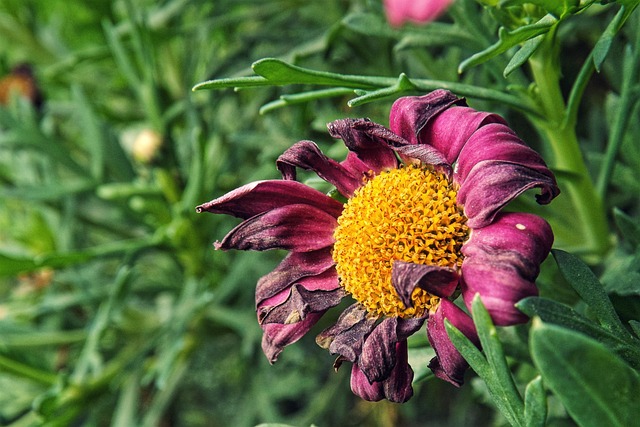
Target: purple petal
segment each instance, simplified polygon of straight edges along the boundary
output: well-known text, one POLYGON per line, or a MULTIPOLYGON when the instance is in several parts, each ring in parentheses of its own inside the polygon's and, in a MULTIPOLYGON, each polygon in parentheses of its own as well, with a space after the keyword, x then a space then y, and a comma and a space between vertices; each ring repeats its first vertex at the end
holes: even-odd
MULTIPOLYGON (((367 124, 374 126, 380 126, 366 119, 341 119, 328 124, 329 134, 335 138, 341 138, 350 152, 355 153, 357 157, 367 168, 365 172, 372 171, 377 174, 384 170, 395 169, 398 165, 398 161, 393 151, 383 137, 367 131, 367 124), (358 128, 359 123, 361 125, 365 124, 365 128, 358 128)), ((344 165, 351 168, 362 167, 359 165, 353 165, 348 157, 344 165)), ((397 135, 390 136, 397 139, 397 135)))
POLYGON ((481 260, 487 263, 506 265, 512 265, 525 278, 532 281, 538 276, 540 264, 546 259, 552 246, 554 238, 550 225, 541 217, 527 213, 502 213, 497 215, 493 223, 486 227, 473 230, 470 237, 460 250, 467 260, 481 260))
POLYGON ((367 380, 366 376, 362 373, 357 364, 353 364, 351 374, 350 384, 352 392, 363 399, 369 401, 379 401, 385 398, 385 395, 382 383, 377 382, 371 383, 367 380))
POLYGON ((262 325, 263 332, 262 345, 263 351, 270 363, 274 363, 285 346, 294 343, 307 333, 323 315, 323 313, 309 313, 305 319, 296 323, 286 324, 271 323, 262 325))
POLYGON ((283 206, 295 204, 306 204, 327 212, 336 218, 341 214, 343 207, 341 203, 310 187, 296 181, 278 180, 256 181, 245 185, 209 202, 195 208, 198 213, 205 211, 216 214, 225 214, 246 219, 283 206))
POLYGON ((414 372, 408 363, 408 359, 407 340, 396 343, 396 364, 388 379, 383 381, 383 388, 385 396, 390 402, 403 403, 407 401, 413 396, 412 381, 414 376, 414 372))
POLYGON ((440 378, 458 387, 462 385, 464 381, 464 373, 469 366, 462 356, 456 349, 448 336, 445 327, 444 320, 447 319, 468 338, 478 346, 479 340, 472 319, 463 311, 450 301, 446 299, 442 299, 439 306, 434 314, 429 317, 427 327, 428 338, 432 346, 436 353, 436 357, 430 361, 429 367, 434 373, 436 377, 440 378))
POLYGON ((470 137, 480 128, 491 123, 507 123, 499 116, 492 113, 480 112, 468 107, 453 106, 443 111, 426 124, 419 135, 419 140, 421 144, 429 144, 442 153, 445 157, 448 164, 452 164, 457 160, 460 153, 470 137))
POLYGON ((352 174, 349 170, 336 161, 325 156, 316 144, 310 141, 300 141, 289 148, 277 159, 276 165, 285 180, 295 180, 297 167, 307 170, 314 171, 318 176, 336 187, 339 192, 347 197, 352 195, 354 191, 362 185, 364 177, 352 174))
POLYGON ((362 119, 353 124, 354 127, 383 142, 394 151, 407 163, 417 160, 424 164, 428 164, 438 166, 445 166, 449 167, 444 157, 439 151, 432 147, 427 145, 416 145, 402 137, 397 135, 385 127, 367 120, 362 119))
POLYGON ((485 161, 476 165, 469 174, 459 190, 457 196, 457 203, 464 207, 464 212, 468 219, 467 225, 472 228, 479 228, 489 225, 501 209, 511 201, 527 190, 538 187, 542 188, 542 195, 537 197, 539 203, 547 203, 560 193, 554 179, 529 167, 518 164, 499 161, 485 161))
POLYGON ((417 23, 425 23, 434 20, 442 14, 453 2, 453 0, 385 0, 384 3, 386 15, 389 22, 392 26, 400 26, 406 22, 411 21, 417 23))
POLYGON ((296 284, 286 291, 286 299, 276 304, 267 299, 257 310, 259 324, 279 323, 282 324, 289 324, 298 322, 305 319, 307 315, 311 313, 324 312, 330 308, 336 306, 345 295, 345 291, 341 288, 328 291, 320 290, 309 290, 300 284, 296 284))
POLYGON ((386 380, 370 382, 367 377, 361 370, 357 363, 353 364, 351 376, 351 388, 353 393, 368 401, 378 401, 385 398, 392 402, 401 403, 408 401, 413 395, 412 383, 413 377, 413 371, 408 363, 407 341, 402 341, 395 345, 393 351, 397 361, 390 375, 386 380))
POLYGON ((266 275, 259 279, 256 290, 256 304, 258 305, 263 301, 274 296, 283 290, 287 289, 295 282, 299 281, 303 278, 308 277, 319 276, 330 269, 331 273, 330 278, 334 283, 330 281, 326 284, 324 275, 316 279, 325 284, 323 289, 317 285, 313 287, 327 290, 334 289, 339 286, 337 275, 332 267, 335 264, 331 256, 331 248, 328 247, 317 251, 305 252, 291 252, 285 258, 275 269, 266 275))
POLYGON ((228 233, 223 240, 215 245, 217 249, 223 249, 256 250, 260 251, 279 248, 299 252, 311 251, 330 246, 334 243, 333 232, 337 225, 336 218, 323 211, 308 205, 297 204, 284 206, 253 217, 245 221, 228 233))
POLYGON ((360 354, 365 339, 371 332, 375 326, 376 319, 368 316, 366 310, 358 304, 353 304, 342 313, 335 325, 323 331, 315 338, 318 345, 328 350, 333 354, 340 354, 346 361, 355 362, 360 354))
POLYGON ((413 144, 423 144, 421 135, 422 131, 433 118, 443 111, 455 104, 460 104, 464 105, 464 100, 445 90, 437 90, 423 96, 416 96, 402 97, 395 101, 392 107, 390 115, 390 127, 391 131, 413 144))
POLYGON ((466 304, 469 308, 474 295, 478 293, 496 325, 509 325, 526 322, 529 318, 515 308, 515 304, 525 297, 537 295, 537 289, 534 282, 539 272, 540 263, 547 257, 553 242, 553 234, 549 225, 542 218, 526 213, 504 213, 496 217, 495 222, 481 229, 473 230, 470 239, 462 248, 462 252, 465 256, 462 266, 462 275, 461 290, 466 304))
POLYGON ((414 306, 411 297, 415 288, 419 287, 436 296, 443 297, 449 297, 455 290, 458 284, 459 277, 456 271, 447 267, 442 267, 435 265, 422 265, 401 261, 395 261, 392 266, 392 283, 403 303, 408 307, 414 306))
POLYGON ((366 377, 370 383, 387 379, 396 364, 396 349, 397 337, 396 332, 398 319, 394 317, 385 318, 380 324, 378 324, 365 341, 362 348, 362 352, 357 362, 362 372, 366 377))

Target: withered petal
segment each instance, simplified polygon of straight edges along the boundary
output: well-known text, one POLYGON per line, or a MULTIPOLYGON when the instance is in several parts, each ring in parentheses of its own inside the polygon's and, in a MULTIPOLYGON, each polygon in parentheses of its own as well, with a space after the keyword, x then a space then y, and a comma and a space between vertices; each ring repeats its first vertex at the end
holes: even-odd
POLYGON ((272 323, 260 325, 263 329, 262 346, 263 351, 270 363, 274 363, 283 350, 285 346, 289 345, 297 341, 309 331, 317 322, 325 312, 319 312, 317 313, 309 313, 304 320, 295 323, 287 324, 272 323))
POLYGON ((295 204, 306 204, 324 211, 337 218, 342 212, 342 204, 321 192, 299 182, 286 180, 267 180, 250 183, 236 189, 216 199, 196 207, 197 212, 208 212, 216 214, 226 214, 245 219, 252 217, 283 206, 295 204))
MULTIPOLYGON (((339 286, 337 275, 333 267, 335 264, 331 256, 331 248, 327 247, 319 250, 307 252, 290 252, 276 268, 266 275, 259 279, 256 289, 256 306, 265 300, 272 297, 285 289, 289 288, 293 283, 297 282, 306 277, 321 276, 316 279, 324 281, 326 276, 321 274, 330 270, 329 276, 335 281, 335 286, 339 286)), ((333 286, 328 282, 327 287, 333 286)))
POLYGON ((458 285, 459 277, 458 273, 451 268, 434 265, 423 265, 401 261, 395 261, 392 266, 392 275, 391 282, 405 306, 410 307, 414 304, 410 297, 417 286, 433 295, 441 297, 450 297, 458 285))
POLYGON ((309 313, 322 312, 337 305, 345 295, 345 291, 341 288, 330 290, 308 290, 302 285, 298 284, 294 284, 289 290, 286 300, 276 305, 263 305, 258 308, 258 320, 260 324, 276 323, 285 324, 295 323, 305 319, 309 313))
POLYGON ((215 244, 216 249, 226 250, 230 249, 262 251, 272 249, 284 249, 299 252, 312 251, 331 246, 334 242, 333 231, 337 225, 336 218, 321 210, 308 205, 296 204, 281 207, 255 216, 243 222, 228 233, 222 241, 215 244))
POLYGON ((284 152, 276 161, 276 165, 285 180, 295 180, 296 176, 296 168, 313 171, 322 179, 335 186, 338 191, 345 196, 351 196, 355 190, 361 186, 363 181, 363 176, 354 175, 347 169, 339 163, 323 154, 317 145, 311 141, 299 141, 284 152))
POLYGON ((329 350, 331 354, 337 354, 341 355, 347 360, 351 362, 356 361, 361 352, 362 346, 366 337, 369 335, 375 326, 376 319, 368 316, 366 311, 360 304, 356 303, 348 307, 340 316, 335 324, 321 332, 316 338, 316 343, 321 347, 329 350))

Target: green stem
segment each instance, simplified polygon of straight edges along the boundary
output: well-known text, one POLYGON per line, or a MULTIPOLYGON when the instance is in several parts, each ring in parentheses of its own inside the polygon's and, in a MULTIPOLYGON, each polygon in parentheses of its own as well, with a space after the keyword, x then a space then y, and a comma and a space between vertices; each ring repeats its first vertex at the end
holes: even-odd
POLYGON ((579 252, 586 256, 603 254, 608 249, 609 243, 608 227, 602 201, 596 192, 581 152, 574 123, 565 120, 566 108, 559 83, 560 77, 560 69, 558 61, 558 45, 555 39, 555 27, 547 35, 536 53, 529 61, 534 80, 538 91, 538 100, 544 116, 542 120, 530 116, 531 121, 548 143, 554 156, 552 168, 563 173, 558 178, 562 191, 569 200, 573 210, 571 217, 576 219, 577 229, 572 233, 574 237, 572 242, 562 242, 573 251, 579 252))
POLYGON ((51 386, 56 383, 57 375, 55 374, 37 369, 12 359, 3 355, 0 355, 0 370, 3 371, 8 372, 21 377, 30 379, 48 386, 51 386))

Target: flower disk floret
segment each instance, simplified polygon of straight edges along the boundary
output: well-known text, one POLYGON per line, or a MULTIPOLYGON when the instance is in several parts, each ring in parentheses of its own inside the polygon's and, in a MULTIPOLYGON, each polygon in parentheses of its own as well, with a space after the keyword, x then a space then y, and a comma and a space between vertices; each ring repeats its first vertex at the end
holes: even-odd
POLYGON ((478 293, 496 325, 504 326, 525 322, 528 318, 514 307, 520 299, 537 294, 535 280, 553 242, 552 230, 544 219, 528 213, 502 212, 506 204, 526 191, 538 187, 537 201, 546 205, 559 193, 555 178, 539 155, 522 142, 499 115, 476 111, 450 92, 438 90, 424 96, 399 98, 391 109, 389 129, 365 119, 342 119, 328 124, 330 135, 342 139, 350 152, 342 163, 329 158, 312 141, 300 141, 284 152, 276 162, 283 179, 251 183, 196 208, 200 212, 233 215, 245 220, 214 245, 218 249, 265 250, 278 248, 290 251, 280 265, 259 280, 256 290, 256 312, 263 332, 262 348, 269 360, 274 363, 283 349, 306 334, 326 311, 339 304, 344 297, 351 297, 354 303, 344 310, 335 324, 318 335, 316 342, 336 356, 335 368, 350 361, 352 391, 366 400, 407 401, 412 395, 413 369, 408 365, 407 338, 427 324, 427 336, 437 355, 429 365, 435 375, 459 387, 468 366, 449 340, 444 327, 445 318, 474 342, 478 341, 471 317, 451 300, 459 294, 469 310, 473 297, 478 293), (315 172, 348 200, 345 204, 295 180, 298 168, 315 172))

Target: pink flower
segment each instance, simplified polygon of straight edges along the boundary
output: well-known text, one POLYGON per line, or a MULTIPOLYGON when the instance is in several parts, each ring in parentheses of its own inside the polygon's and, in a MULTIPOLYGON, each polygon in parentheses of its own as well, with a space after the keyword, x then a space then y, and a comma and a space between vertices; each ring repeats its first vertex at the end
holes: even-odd
POLYGON ((399 27, 408 21, 419 23, 424 23, 432 21, 438 18, 453 2, 453 0, 383 0, 388 21, 393 26, 399 27))
POLYGON ((284 249, 291 251, 276 269, 259 280, 256 291, 256 307, 259 322, 264 332, 262 346, 269 360, 274 363, 281 351, 309 331, 322 315, 346 297, 354 299, 333 326, 318 334, 317 343, 337 356, 335 367, 352 362, 351 389, 364 399, 404 402, 412 396, 413 371, 407 361, 407 338, 427 324, 427 337, 437 354, 429 366, 437 376, 459 387, 468 366, 447 336, 443 323, 446 318, 476 344, 478 340, 471 317, 452 302, 459 294, 469 310, 473 297, 478 293, 496 325, 511 325, 527 321, 527 317, 515 308, 516 301, 538 293, 534 282, 554 240, 550 226, 541 218, 528 213, 504 213, 501 208, 528 189, 539 188, 538 203, 547 204, 559 193, 555 178, 539 155, 523 143, 498 115, 475 111, 451 93, 440 89, 425 96, 400 98, 392 105, 389 129, 365 119, 342 119, 329 124, 330 135, 342 139, 350 152, 341 163, 326 157, 312 141, 299 141, 279 157, 276 164, 284 179, 254 182, 197 207, 196 211, 237 216, 244 221, 214 245, 219 249, 261 250, 284 249), (295 180, 297 168, 310 170, 334 186, 347 202, 341 202, 295 180))

